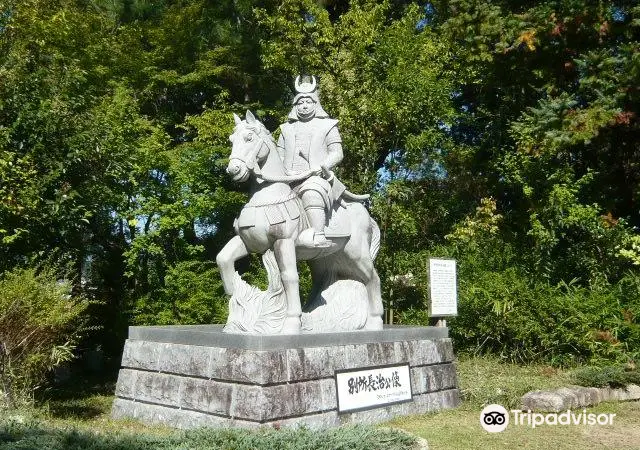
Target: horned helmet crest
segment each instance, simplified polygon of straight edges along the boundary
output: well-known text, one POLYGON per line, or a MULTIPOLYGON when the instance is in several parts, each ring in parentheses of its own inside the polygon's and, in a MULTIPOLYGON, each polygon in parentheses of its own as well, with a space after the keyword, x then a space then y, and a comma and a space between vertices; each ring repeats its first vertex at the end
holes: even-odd
POLYGON ((315 76, 311 76, 311 82, 301 82, 301 77, 297 76, 294 83, 297 94, 307 94, 315 92, 317 87, 317 82, 315 76))

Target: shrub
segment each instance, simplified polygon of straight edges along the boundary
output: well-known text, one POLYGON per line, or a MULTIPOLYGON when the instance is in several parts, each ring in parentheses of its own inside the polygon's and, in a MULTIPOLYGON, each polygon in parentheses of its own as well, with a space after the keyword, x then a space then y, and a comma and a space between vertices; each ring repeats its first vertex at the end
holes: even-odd
POLYGON ((74 344, 78 341, 86 321, 84 313, 89 303, 84 298, 72 295, 70 282, 58 280, 54 269, 50 268, 32 269, 15 269, 4 274, 0 280, 0 402, 11 405, 31 399, 34 391, 44 382, 47 372, 73 357, 74 344))
POLYGON ((588 363, 609 364, 613 361, 623 363, 640 357, 640 275, 636 272, 618 272, 619 266, 615 266, 616 278, 607 276, 612 266, 605 259, 596 264, 592 254, 595 250, 590 244, 580 251, 572 247, 572 262, 568 261, 568 253, 549 266, 549 270, 540 271, 537 264, 529 264, 527 252, 521 251, 522 245, 513 244, 513 236, 499 232, 497 225, 502 217, 495 210, 495 204, 489 200, 484 200, 474 216, 455 227, 454 232, 447 236, 448 245, 437 248, 434 254, 456 258, 458 265, 458 316, 448 321, 457 350, 475 354, 495 354, 508 361, 521 363, 542 362, 563 366, 588 363), (554 282, 550 280, 562 280, 568 266, 575 266, 589 261, 589 276, 579 280, 554 282))
POLYGON ((636 311, 639 293, 636 275, 628 275, 616 284, 589 288, 563 283, 553 286, 543 282, 532 282, 516 268, 493 272, 485 270, 469 280, 461 280, 460 287, 459 316, 451 321, 452 335, 459 349, 465 349, 473 353, 493 353, 513 362, 542 361, 564 366, 587 362, 599 364, 612 361, 624 362, 638 358, 638 349, 640 345, 640 326, 632 311, 636 311))
POLYGON ((593 367, 594 366, 579 368, 572 372, 571 377, 574 383, 582 386, 595 387, 611 387, 615 388, 624 387, 630 384, 640 384, 640 370, 636 369, 627 370, 622 366, 617 365, 615 366, 593 367))
POLYGON ((132 322, 137 325, 156 325, 225 323, 227 313, 227 300, 222 287, 222 283, 217 269, 212 263, 193 260, 179 262, 168 269, 161 287, 135 300, 132 313, 132 322))
POLYGON ((140 433, 96 433, 70 428, 53 428, 36 421, 19 423, 14 420, 4 420, 0 419, 0 446, 7 450, 16 450, 30 448, 44 448, 52 450, 82 450, 86 449, 99 450, 172 450, 178 448, 184 450, 199 450, 230 449, 239 450, 262 449, 302 449, 327 450, 342 449, 361 450, 376 449, 397 450, 410 448, 415 445, 415 438, 398 430, 376 428, 369 426, 347 426, 330 430, 289 429, 276 430, 266 429, 252 431, 237 429, 202 429, 183 432, 176 432, 163 436, 140 433))

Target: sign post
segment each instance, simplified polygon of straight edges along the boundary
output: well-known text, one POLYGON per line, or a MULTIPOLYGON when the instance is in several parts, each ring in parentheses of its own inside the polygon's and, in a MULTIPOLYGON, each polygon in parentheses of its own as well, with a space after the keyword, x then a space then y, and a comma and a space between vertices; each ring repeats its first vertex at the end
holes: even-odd
MULTIPOLYGON (((430 295, 430 316, 432 319, 453 316, 457 316, 457 289, 456 260, 448 259, 430 258, 429 263, 430 295)), ((438 319, 438 326, 446 326, 446 319, 438 319)))

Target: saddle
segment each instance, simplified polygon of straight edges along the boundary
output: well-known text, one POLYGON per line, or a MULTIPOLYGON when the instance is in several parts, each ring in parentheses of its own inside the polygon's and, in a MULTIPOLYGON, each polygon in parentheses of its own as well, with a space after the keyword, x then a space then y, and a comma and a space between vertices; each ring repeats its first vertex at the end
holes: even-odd
POLYGON ((354 194, 348 191, 343 183, 337 178, 333 172, 328 172, 326 179, 331 185, 331 195, 332 199, 331 212, 331 217, 328 224, 325 228, 325 236, 330 245, 326 247, 316 247, 314 244, 314 230, 310 227, 305 213, 304 229, 300 234, 296 242, 296 252, 308 259, 315 259, 324 257, 344 247, 351 236, 351 225, 347 211, 349 204, 356 202, 362 203, 369 199, 370 195, 360 195, 354 194))

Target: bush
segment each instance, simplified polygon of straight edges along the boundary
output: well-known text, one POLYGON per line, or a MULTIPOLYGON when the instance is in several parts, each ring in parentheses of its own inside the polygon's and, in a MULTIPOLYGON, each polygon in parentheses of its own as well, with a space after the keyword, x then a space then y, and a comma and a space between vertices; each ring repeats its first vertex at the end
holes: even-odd
MULTIPOLYGON (((591 275, 586 279, 555 283, 562 271, 555 265, 549 266, 553 276, 547 276, 527 261, 526 252, 516 251, 523 247, 511 243, 509 236, 499 232, 500 215, 496 213, 494 201, 484 200, 475 215, 454 228, 454 232, 446 237, 450 244, 437 249, 435 255, 454 257, 458 263, 458 316, 448 321, 457 350, 474 354, 495 354, 506 360, 519 363, 542 362, 563 366, 588 363, 609 364, 613 361, 623 363, 640 357, 640 275, 636 272, 616 273, 615 283, 609 282, 606 270, 597 273, 597 264, 592 265, 591 275)), ((557 265, 571 265, 567 261, 558 259, 557 265)), ((585 253, 575 259, 586 261, 585 253)), ((608 265, 605 259, 600 265, 608 265)))
POLYGON ((89 303, 84 298, 72 295, 71 284, 67 281, 59 281, 53 268, 38 269, 15 269, 0 276, 0 405, 5 404, 11 405, 30 400, 34 391, 43 383, 48 372, 60 364, 73 358, 74 345, 78 340, 86 322, 84 313, 89 303))
POLYGON ((513 267, 499 272, 484 271, 469 280, 461 280, 460 287, 459 316, 451 321, 451 333, 458 348, 474 353, 492 353, 514 362, 531 362, 538 361, 563 366, 585 363, 601 364, 612 361, 625 362, 639 358, 640 340, 640 324, 632 311, 638 311, 637 299, 640 295, 637 276, 630 274, 616 284, 589 288, 560 283, 557 287, 541 282, 532 282, 523 274, 513 267))
POLYGON ((592 367, 585 367, 577 369, 571 374, 572 381, 579 385, 590 387, 610 387, 617 388, 624 387, 630 384, 640 384, 640 370, 636 369, 628 369, 620 365, 616 366, 592 367))
POLYGON ((132 313, 132 322, 137 325, 156 325, 225 323, 227 314, 227 300, 223 290, 218 270, 212 263, 193 260, 179 262, 168 269, 161 287, 135 300, 132 313))
POLYGON ((37 422, 18 423, 14 420, 0 420, 0 446, 6 450, 34 448, 45 448, 51 450, 82 450, 86 449, 101 450, 162 450, 166 449, 201 450, 227 449, 231 450, 268 449, 298 449, 329 450, 342 449, 361 450, 376 449, 397 450, 411 448, 415 443, 415 438, 401 431, 362 426, 348 426, 334 429, 313 431, 305 428, 281 430, 268 429, 253 431, 234 429, 205 429, 171 433, 166 436, 155 436, 147 434, 116 433, 100 434, 68 428, 61 429, 51 428, 37 422))

